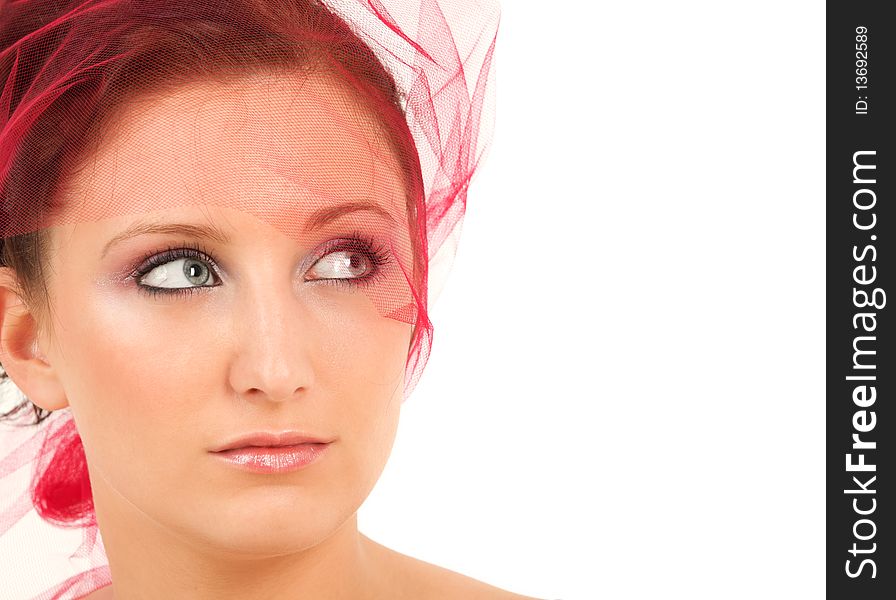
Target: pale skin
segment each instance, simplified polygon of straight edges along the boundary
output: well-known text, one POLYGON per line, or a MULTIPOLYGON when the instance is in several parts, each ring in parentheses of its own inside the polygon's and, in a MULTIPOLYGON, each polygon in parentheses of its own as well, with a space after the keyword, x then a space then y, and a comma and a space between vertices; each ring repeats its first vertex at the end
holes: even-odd
MULTIPOLYGON (((87 595, 87 599, 294 600, 299 598, 420 600, 452 598, 533 600, 391 550, 358 531, 356 512, 377 482, 391 451, 399 420, 406 360, 414 325, 382 315, 386 307, 372 290, 402 281, 395 262, 384 267, 383 279, 369 287, 331 286, 316 280, 333 276, 332 263, 320 262, 325 244, 357 230, 376 239, 407 239, 403 184, 389 150, 372 131, 373 115, 345 112, 350 92, 329 78, 315 77, 303 82, 246 80, 237 84, 205 83, 141 104, 70 183, 81 216, 50 228, 49 315, 23 302, 14 272, 0 267, 0 361, 15 384, 34 403, 50 411, 70 407, 85 448, 98 523, 110 565, 112 585, 87 595), (296 428, 334 439, 323 458, 298 472, 273 474, 249 474, 217 461, 208 450, 238 433, 296 428), (214 266, 200 258, 193 262, 211 267, 207 285, 183 278, 183 257, 165 263, 170 277, 162 287, 203 287, 190 294, 152 297, 138 290, 136 278, 123 278, 140 258, 198 242, 214 257, 214 266), (148 217, 160 222, 213 226, 229 238, 225 241, 184 233, 146 233, 103 248, 129 226, 148 217), (344 213, 310 232, 304 228, 313 212, 359 194, 382 208, 392 221, 369 210, 344 213), (195 191, 222 200, 221 205, 197 205, 195 191), (312 167, 290 170, 289 159, 312 167)), ((410 266, 410 259, 399 242, 396 260, 410 266)))

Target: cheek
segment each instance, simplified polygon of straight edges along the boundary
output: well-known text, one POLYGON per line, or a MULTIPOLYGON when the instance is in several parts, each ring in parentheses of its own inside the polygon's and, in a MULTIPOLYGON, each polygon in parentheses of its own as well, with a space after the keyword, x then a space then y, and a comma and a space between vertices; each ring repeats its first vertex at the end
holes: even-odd
MULTIPOLYGON (((75 420, 89 460, 110 474, 131 468, 135 461, 142 463, 152 472, 154 460, 147 460, 147 456, 162 458, 176 450, 180 430, 197 427, 197 406, 190 401, 210 388, 212 373, 206 366, 208 352, 201 349, 214 346, 201 324, 182 322, 141 299, 125 298, 123 294, 93 293, 73 285, 68 288, 64 303, 56 302, 58 321, 55 336, 59 343, 58 363, 75 420)), ((195 449, 181 447, 180 452, 195 449)))
POLYGON ((326 396, 331 405, 332 417, 339 425, 343 449, 350 454, 352 468, 358 471, 348 476, 354 479, 372 482, 384 467, 394 441, 404 390, 405 363, 413 325, 383 317, 373 312, 356 311, 351 318, 332 319, 335 329, 325 338, 330 345, 329 358, 324 368, 319 369, 317 380, 327 388, 326 396))

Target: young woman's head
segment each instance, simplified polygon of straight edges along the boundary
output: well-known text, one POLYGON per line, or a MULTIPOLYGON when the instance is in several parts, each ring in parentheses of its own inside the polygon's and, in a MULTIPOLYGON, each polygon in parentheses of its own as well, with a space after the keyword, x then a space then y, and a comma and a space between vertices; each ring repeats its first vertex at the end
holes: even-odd
POLYGON ((90 168, 75 175, 71 189, 82 209, 99 212, 112 203, 128 202, 137 213, 49 228, 45 273, 48 319, 39 323, 17 308, 4 324, 4 366, 30 400, 47 411, 70 407, 84 446, 94 493, 123 498, 126 506, 167 527, 222 547, 289 550, 321 540, 358 508, 384 467, 396 428, 413 325, 382 315, 381 294, 400 290, 402 274, 393 238, 409 235, 401 181, 396 169, 378 170, 390 157, 362 118, 346 136, 346 121, 327 117, 343 104, 332 78, 311 77, 298 82, 285 78, 197 86, 140 108, 92 160, 90 168), (323 458, 303 471, 273 477, 239 472, 211 452, 244 433, 293 429, 331 442, 323 458), (288 183, 260 164, 270 161, 303 163, 314 156, 331 193, 326 196, 283 194, 288 183), (217 205, 180 205, 196 193, 245 201, 248 211, 217 205), (380 173, 363 198, 378 208, 336 213, 361 206, 354 200, 372 172, 380 173), (256 148, 265 135, 281 137, 276 158, 256 148), (256 216, 256 211, 273 216, 274 225, 256 216), (173 206, 155 211, 156 204, 168 202, 173 206))
MULTIPOLYGON (((391 448, 407 383, 408 363, 425 328, 426 239, 420 166, 395 83, 368 47, 324 7, 310 0, 213 3, 186 1, 134 3, 29 3, 27 15, 6 7, 0 31, 6 39, 71 10, 86 11, 73 30, 61 29, 40 60, 7 49, 0 62, 0 76, 8 81, 0 106, 23 113, 42 84, 44 105, 34 119, 7 120, 2 190, 4 238, 0 274, 0 362, 20 390, 41 412, 70 408, 80 441, 61 462, 86 457, 93 497, 123 518, 144 520, 191 541, 234 554, 283 554, 319 543, 355 512, 381 473, 391 448), (330 442, 318 460, 301 470, 272 476, 238 470, 213 452, 244 433, 295 430, 330 442)), ((59 518, 76 517, 84 499, 69 494, 61 507, 50 489, 42 500, 59 518)))

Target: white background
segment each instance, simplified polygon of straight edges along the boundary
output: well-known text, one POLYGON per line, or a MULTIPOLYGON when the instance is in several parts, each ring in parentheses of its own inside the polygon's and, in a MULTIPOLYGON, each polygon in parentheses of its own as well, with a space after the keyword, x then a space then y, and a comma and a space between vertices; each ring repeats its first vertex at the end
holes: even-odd
POLYGON ((823 598, 824 500, 824 4, 815 2, 545 2, 504 0, 495 60, 497 117, 493 146, 472 185, 458 253, 443 292, 430 312, 436 332, 432 356, 417 389, 405 405, 392 459, 359 515, 361 531, 389 547, 519 593, 562 600, 684 598, 823 598))
POLYGON ((419 386, 406 403, 392 459, 360 515, 362 531, 386 545, 522 594, 554 599, 808 599, 824 597, 824 272, 825 22, 823 2, 547 2, 504 0, 495 58, 497 117, 493 146, 472 187, 458 253, 444 290, 430 313, 435 327, 434 351, 419 386))

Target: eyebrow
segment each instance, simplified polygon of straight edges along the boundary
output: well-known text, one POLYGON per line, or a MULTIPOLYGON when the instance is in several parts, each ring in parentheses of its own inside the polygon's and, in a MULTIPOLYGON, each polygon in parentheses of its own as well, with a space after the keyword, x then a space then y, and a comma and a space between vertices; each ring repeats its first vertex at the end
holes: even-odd
MULTIPOLYGON (((173 234, 196 238, 208 239, 223 244, 230 242, 229 235, 215 225, 160 222, 150 222, 140 221, 133 224, 105 244, 101 257, 105 257, 110 248, 121 241, 142 235, 151 234, 173 234)), ((360 211, 370 211, 383 217, 393 225, 397 225, 394 217, 379 205, 371 202, 352 202, 333 206, 328 206, 318 209, 309 217, 304 230, 306 233, 315 230, 345 214, 360 211)))

